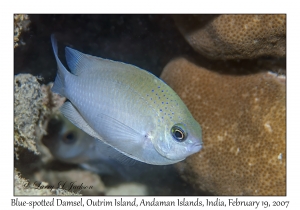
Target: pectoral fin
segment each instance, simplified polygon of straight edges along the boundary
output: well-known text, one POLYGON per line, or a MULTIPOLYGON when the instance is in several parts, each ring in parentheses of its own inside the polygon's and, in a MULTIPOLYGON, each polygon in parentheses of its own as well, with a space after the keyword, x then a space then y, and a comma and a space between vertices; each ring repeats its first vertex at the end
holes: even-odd
POLYGON ((63 104, 63 105, 60 109, 61 113, 76 126, 91 136, 98 139, 102 140, 102 137, 95 132, 88 124, 77 110, 72 104, 72 103, 68 101, 63 104))
MULTIPOLYGON (((103 113, 102 113, 95 116, 95 121, 97 126, 101 126, 101 129, 106 133, 102 135, 104 140, 102 141, 106 142, 115 149, 125 155, 136 160, 150 164, 158 165, 162 165, 171 164, 177 161, 167 159, 158 153, 154 147, 150 137, 126 125, 118 120, 103 113)), ((146 116, 143 122, 147 122, 144 126, 144 130, 150 131, 154 129, 155 127, 151 117, 146 116)), ((128 161, 125 156, 119 155, 117 153, 113 153, 113 158, 118 160, 123 163, 128 161)), ((130 162, 125 165, 131 165, 130 162)))

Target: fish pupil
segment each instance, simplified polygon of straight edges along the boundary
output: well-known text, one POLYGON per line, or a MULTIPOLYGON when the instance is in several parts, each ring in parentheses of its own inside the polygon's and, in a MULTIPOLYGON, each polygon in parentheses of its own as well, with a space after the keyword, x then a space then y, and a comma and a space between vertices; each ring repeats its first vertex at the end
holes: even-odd
POLYGON ((72 144, 76 141, 76 137, 74 133, 73 132, 69 132, 65 134, 63 139, 66 144, 72 144))
POLYGON ((181 142, 185 141, 187 136, 183 129, 182 129, 179 127, 175 125, 175 126, 172 127, 171 132, 173 137, 176 141, 181 142))
POLYGON ((179 139, 182 139, 183 138, 183 134, 180 130, 176 130, 175 132, 175 136, 179 139))

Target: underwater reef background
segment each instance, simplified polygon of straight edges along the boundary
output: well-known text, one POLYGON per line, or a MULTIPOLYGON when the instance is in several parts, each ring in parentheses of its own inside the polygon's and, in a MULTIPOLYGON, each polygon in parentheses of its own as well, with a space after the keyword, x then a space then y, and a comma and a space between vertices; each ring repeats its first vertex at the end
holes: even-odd
POLYGON ((24 188, 24 177, 30 183, 36 182, 55 186, 60 180, 82 182, 86 185, 94 185, 93 190, 83 190, 74 194, 93 195, 286 195, 286 85, 285 81, 286 67, 286 15, 97 15, 15 15, 14 29, 15 33, 14 65, 15 83, 14 118, 15 170, 15 194, 30 195, 42 194, 55 195, 75 193, 58 189, 41 191, 34 184, 24 188), (58 108, 64 100, 57 95, 50 92, 50 87, 57 72, 56 64, 51 47, 50 37, 54 32, 58 40, 60 58, 64 58, 64 47, 68 46, 87 54, 135 65, 160 77, 178 93, 202 128, 204 148, 200 152, 173 166, 158 170, 152 169, 140 178, 135 178, 129 182, 113 177, 104 177, 82 169, 76 165, 65 164, 54 159, 42 142, 42 138, 52 132, 46 127, 52 116, 58 113, 58 108))
POLYGON ((64 56, 64 47, 68 46, 84 53, 100 57, 132 64, 149 71, 158 76, 159 76, 164 66, 174 57, 186 54, 196 54, 190 46, 186 42, 178 30, 171 16, 167 15, 29 15, 30 19, 30 23, 29 30, 22 33, 21 40, 27 44, 15 49, 15 58, 14 62, 15 68, 15 74, 22 73, 30 73, 34 75, 40 75, 44 77, 43 83, 53 82, 57 71, 55 62, 53 62, 53 54, 50 39, 50 35, 55 33, 58 41, 59 54, 62 59, 64 56))

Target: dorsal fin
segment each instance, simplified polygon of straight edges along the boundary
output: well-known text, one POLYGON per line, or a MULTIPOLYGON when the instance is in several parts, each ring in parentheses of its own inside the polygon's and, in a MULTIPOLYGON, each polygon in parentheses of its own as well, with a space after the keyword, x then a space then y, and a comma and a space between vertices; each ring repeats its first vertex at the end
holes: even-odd
POLYGON ((56 93, 61 94, 59 95, 65 96, 65 86, 64 82, 66 77, 70 77, 71 75, 63 65, 58 57, 58 51, 57 42, 53 33, 51 36, 51 39, 53 50, 57 64, 58 70, 57 75, 55 79, 55 81, 51 90, 56 93))
POLYGON ((76 75, 80 75, 82 71, 83 72, 86 71, 90 65, 89 66, 88 56, 85 54, 71 48, 67 47, 65 49, 65 54, 67 63, 72 73, 76 75))

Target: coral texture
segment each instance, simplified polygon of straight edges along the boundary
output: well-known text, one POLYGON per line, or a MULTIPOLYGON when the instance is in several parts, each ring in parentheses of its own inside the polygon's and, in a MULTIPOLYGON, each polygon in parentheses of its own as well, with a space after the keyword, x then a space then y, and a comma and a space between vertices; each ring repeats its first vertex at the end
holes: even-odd
POLYGON ((19 151, 21 146, 38 155, 40 151, 37 150, 36 145, 41 140, 42 136, 46 134, 45 128, 51 114, 58 112, 58 109, 65 100, 65 98, 51 92, 50 89, 52 87, 52 83, 47 86, 45 85, 39 85, 38 78, 28 74, 20 74, 15 76, 14 93, 14 134, 15 154, 18 159, 18 149, 19 151))
MULTIPOLYGON (((40 117, 43 109, 42 100, 42 95, 39 82, 38 83, 37 78, 29 74, 20 74, 15 76, 14 91, 14 138, 15 150, 17 151, 19 147, 27 148, 28 150, 38 154, 36 147, 36 136, 35 131, 38 126, 40 117)), ((18 156, 17 152, 15 152, 17 158, 18 156)))
MULTIPOLYGON (((64 99, 49 91, 52 84, 41 87, 37 78, 29 74, 19 74, 15 76, 14 93, 14 146, 15 150, 14 152, 16 159, 15 166, 20 167, 16 169, 14 179, 15 188, 14 195, 80 195, 80 194, 71 192, 58 188, 52 190, 45 188, 39 188, 33 184, 36 179, 25 180, 19 171, 23 171, 30 170, 32 167, 46 163, 40 163, 46 160, 44 152, 45 150, 44 146, 42 146, 41 141, 42 136, 46 133, 44 129, 50 116, 50 114, 58 110, 57 106, 60 106, 64 99)), ((47 186, 50 184, 39 178, 41 186, 47 186)), ((47 176, 51 176, 49 172, 47 176)))
MULTIPOLYGON (((20 36, 22 31, 24 31, 28 30, 28 25, 29 27, 30 21, 28 15, 22 14, 15 14, 14 17, 14 47, 15 49, 18 45, 19 47, 20 40, 20 36)), ((20 43, 24 44, 23 42, 20 43)))
POLYGON ((247 75, 231 75, 221 74, 199 67, 182 57, 168 63, 160 77, 177 92, 202 127, 204 147, 200 152, 188 158, 177 166, 183 177, 203 190, 207 190, 218 195, 286 195, 286 189, 286 101, 285 78, 266 72, 247 75))
POLYGON ((225 15, 213 16, 202 15, 174 16, 175 21, 181 32, 192 47, 199 53, 212 59, 243 59, 256 58, 262 56, 284 57, 286 54, 286 16, 278 14, 279 15, 225 15))

